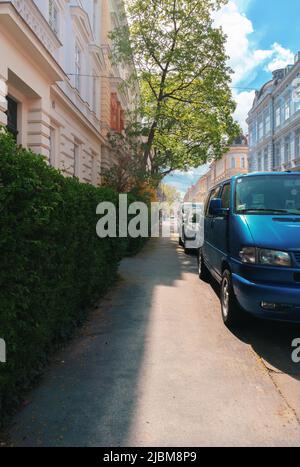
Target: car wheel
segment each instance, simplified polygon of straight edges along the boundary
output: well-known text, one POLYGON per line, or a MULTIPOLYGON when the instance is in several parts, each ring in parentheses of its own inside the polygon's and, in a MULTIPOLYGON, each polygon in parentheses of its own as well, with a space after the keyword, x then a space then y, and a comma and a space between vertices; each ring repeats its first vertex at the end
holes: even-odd
POLYGON ((179 246, 183 247, 184 245, 184 244, 180 235, 179 236, 179 246))
POLYGON ((191 254, 190 253, 190 249, 186 248, 184 243, 184 253, 187 255, 191 254))
POLYGON ((188 248, 186 248, 185 235, 185 233, 183 229, 182 239, 183 237, 182 244, 182 245, 184 249, 185 254, 188 255, 190 252, 188 248))
POLYGON ((241 310, 238 304, 236 297, 234 293, 232 282, 232 278, 231 274, 229 270, 225 270, 222 277, 221 290, 221 305, 222 317, 224 322, 227 327, 232 327, 240 322, 241 314, 241 310))
POLYGON ((203 281, 207 282, 209 280, 210 276, 210 275, 209 271, 204 262, 202 253, 202 249, 199 249, 198 252, 198 272, 199 278, 203 281))

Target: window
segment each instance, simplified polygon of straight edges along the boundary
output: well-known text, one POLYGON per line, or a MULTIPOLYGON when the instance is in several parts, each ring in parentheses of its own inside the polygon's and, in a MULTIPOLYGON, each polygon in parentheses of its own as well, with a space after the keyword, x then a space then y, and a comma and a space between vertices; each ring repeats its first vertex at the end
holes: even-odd
POLYGON ((297 112, 300 110, 300 100, 296 100, 294 103, 294 111, 297 112))
POLYGON ((15 100, 8 96, 7 99, 7 127, 8 131, 12 134, 15 139, 16 140, 17 140, 18 130, 18 104, 15 100))
POLYGON ((263 137, 263 123, 262 116, 259 120, 258 125, 258 140, 261 140, 263 137))
POLYGON ((51 166, 54 166, 55 164, 55 159, 56 133, 55 129, 51 127, 50 130, 50 145, 49 162, 51 166))
POLYGON ((219 185, 218 187, 212 190, 209 194, 207 198, 205 209, 205 213, 206 217, 212 217, 209 214, 209 209, 210 201, 215 198, 218 198, 219 193, 220 189, 219 185))
POLYGON ((270 121, 270 117, 269 110, 265 115, 265 134, 267 135, 269 134, 271 129, 270 121))
POLYGON ((290 136, 287 136, 284 141, 284 160, 286 164, 290 159, 290 136))
POLYGON ((255 122, 253 129, 253 139, 254 145, 257 141, 257 125, 255 122))
POLYGON ((94 72, 94 74, 92 84, 92 108, 95 113, 97 112, 97 79, 94 72))
POLYGON ((75 48, 75 85, 76 89, 80 92, 81 78, 81 51, 78 45, 76 45, 75 48))
POLYGON ((78 144, 76 143, 74 143, 74 170, 73 174, 75 178, 76 177, 80 178, 80 148, 78 144))
POLYGON ((263 169, 262 168, 262 154, 260 151, 258 154, 258 170, 260 173, 263 169))
POLYGON ((246 168, 245 165, 245 157, 241 157, 240 161, 240 165, 241 169, 245 169, 246 168))
POLYGON ((98 160, 99 158, 97 154, 93 152, 92 155, 92 181, 93 185, 97 185, 98 181, 98 175, 99 177, 98 170, 98 160))
POLYGON ((280 126, 281 122, 281 111, 280 107, 277 107, 275 113, 275 119, 276 127, 280 126))
POLYGON ((237 180, 236 189, 236 206, 237 212, 241 212, 250 211, 246 214, 252 214, 273 215, 279 210, 286 211, 287 214, 290 213, 300 214, 300 175, 283 174, 281 175, 271 175, 267 174, 241 178, 237 180))
POLYGON ((230 197, 231 189, 230 191, 231 186, 229 183, 225 185, 224 185, 221 198, 222 200, 222 208, 227 209, 231 208, 230 207, 230 197))
POLYGON ((263 169, 264 171, 268 171, 269 167, 269 152, 268 148, 265 148, 264 151, 264 160, 263 169))
POLYGON ((289 119, 290 117, 290 100, 289 98, 285 101, 284 108, 284 114, 285 120, 289 119))
POLYGON ((295 136, 294 153, 295 159, 298 159, 300 156, 300 129, 299 129, 295 132, 295 136))
POLYGON ((58 18, 58 9, 55 0, 49 0, 49 24, 52 30, 53 30, 57 35, 59 31, 58 18))
POLYGON ((275 165, 276 167, 280 167, 281 165, 281 142, 277 142, 275 145, 275 165))
POLYGON ((233 157, 232 156, 230 163, 230 167, 231 169, 235 169, 236 167, 236 159, 233 157))
POLYGON ((257 141, 256 142, 257 138, 257 134, 256 123, 254 123, 251 128, 250 131, 250 146, 254 146, 255 145, 257 141))

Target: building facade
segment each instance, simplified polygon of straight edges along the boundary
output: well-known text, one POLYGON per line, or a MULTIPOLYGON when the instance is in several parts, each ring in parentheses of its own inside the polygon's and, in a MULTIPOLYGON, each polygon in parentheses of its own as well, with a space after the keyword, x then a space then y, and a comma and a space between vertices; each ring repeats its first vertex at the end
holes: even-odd
POLYGON ((237 139, 230 149, 221 159, 213 161, 210 165, 208 172, 199 179, 197 183, 190 188, 186 194, 185 198, 185 202, 204 202, 210 188, 222 181, 228 179, 233 176, 243 174, 248 172, 248 145, 247 138, 242 136, 237 139))
POLYGON ((101 181, 101 171, 103 166, 109 167, 115 160, 107 138, 110 131, 123 132, 126 114, 132 104, 132 97, 118 90, 120 82, 128 76, 130 70, 113 66, 110 61, 110 50, 109 31, 119 23, 123 9, 122 1, 113 0, 0 0, 0 124, 6 126, 15 137, 17 142, 44 156, 49 163, 69 176, 77 176, 81 181, 98 185, 101 181))
POLYGON ((264 171, 283 171, 287 170, 300 171, 300 100, 297 98, 298 92, 300 72, 300 52, 295 57, 295 63, 286 67, 287 68, 274 71, 272 79, 263 86, 256 94, 252 108, 249 113, 247 122, 249 127, 249 172, 264 171))

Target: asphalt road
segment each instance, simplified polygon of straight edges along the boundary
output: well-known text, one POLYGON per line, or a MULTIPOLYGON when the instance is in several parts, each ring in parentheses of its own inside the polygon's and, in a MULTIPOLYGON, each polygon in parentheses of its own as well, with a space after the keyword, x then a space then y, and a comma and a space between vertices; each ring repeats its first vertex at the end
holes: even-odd
POLYGON ((119 282, 91 315, 88 322, 68 348, 55 357, 39 386, 28 395, 27 403, 14 420, 9 434, 15 446, 283 446, 300 446, 300 366, 291 362, 291 341, 300 335, 300 326, 268 323, 251 320, 234 333, 226 329, 221 320, 219 302, 216 285, 200 282, 197 275, 196 258, 185 254, 177 245, 177 239, 151 240, 137 257, 124 260, 121 266, 119 282))

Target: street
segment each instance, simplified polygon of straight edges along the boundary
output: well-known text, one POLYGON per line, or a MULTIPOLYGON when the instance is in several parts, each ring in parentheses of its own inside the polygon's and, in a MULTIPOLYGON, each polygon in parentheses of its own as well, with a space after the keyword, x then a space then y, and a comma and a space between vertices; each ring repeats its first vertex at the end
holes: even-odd
POLYGON ((119 281, 91 314, 89 320, 66 349, 56 354, 38 387, 29 394, 23 408, 13 421, 9 435, 14 446, 249 446, 300 446, 300 366, 291 361, 291 341, 300 335, 300 326, 250 320, 233 334, 222 323, 216 284, 201 282, 198 277, 196 256, 185 255, 176 238, 151 240, 139 255, 122 261, 119 281))

